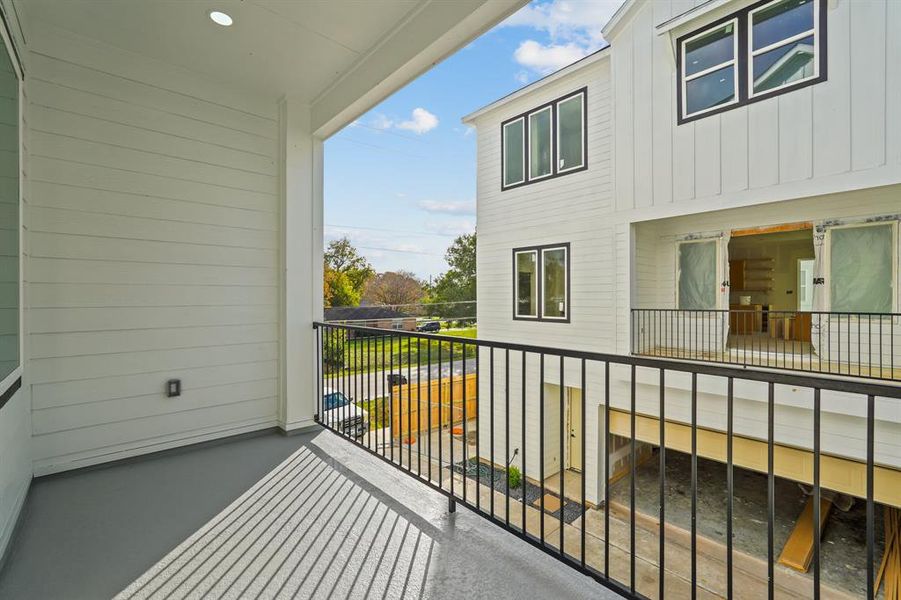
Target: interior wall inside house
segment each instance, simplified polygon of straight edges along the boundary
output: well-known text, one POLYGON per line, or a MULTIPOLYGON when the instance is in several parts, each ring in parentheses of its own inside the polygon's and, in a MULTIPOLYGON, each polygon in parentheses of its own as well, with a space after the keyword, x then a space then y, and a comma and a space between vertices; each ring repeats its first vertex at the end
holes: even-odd
POLYGON ((812 229, 803 229, 796 231, 732 237, 729 243, 729 261, 748 261, 744 263, 745 275, 745 289, 735 288, 734 283, 730 292, 730 304, 740 304, 740 296, 750 296, 752 304, 768 305, 771 310, 781 310, 790 311, 798 309, 798 261, 802 259, 814 259, 812 229))

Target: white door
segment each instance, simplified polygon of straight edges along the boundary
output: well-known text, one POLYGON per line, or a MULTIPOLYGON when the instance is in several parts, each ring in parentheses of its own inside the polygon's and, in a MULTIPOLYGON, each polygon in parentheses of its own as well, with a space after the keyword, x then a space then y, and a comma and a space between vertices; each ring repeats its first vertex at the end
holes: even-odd
POLYGON ((798 259, 798 265, 797 302, 799 311, 813 311, 813 289, 814 267, 814 259, 798 259))
POLYGON ((581 389, 568 388, 568 395, 569 453, 568 469, 578 471, 582 471, 582 440, 583 434, 581 396, 581 389))

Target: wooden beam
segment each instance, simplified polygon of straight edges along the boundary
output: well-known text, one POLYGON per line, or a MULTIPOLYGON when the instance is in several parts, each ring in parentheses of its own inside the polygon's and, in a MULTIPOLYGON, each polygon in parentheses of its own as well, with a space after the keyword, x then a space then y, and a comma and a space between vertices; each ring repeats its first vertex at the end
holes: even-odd
POLYGON ((755 227, 736 229, 731 230, 731 237, 738 237, 763 234, 795 231, 813 229, 813 223, 809 222, 801 222, 755 227))
MULTIPOLYGON (((860 498, 866 498, 866 463, 830 455, 820 454, 820 487, 860 498)), ((774 444, 774 472, 776 476, 812 485, 813 481, 813 451, 778 444, 774 444)), ((733 439, 733 465, 767 474, 767 443, 761 440, 735 435, 733 439)), ((883 466, 874 466, 874 498, 876 502, 901 508, 901 471, 883 466)), ((698 456, 726 463, 726 433, 698 427, 697 448, 698 456)), ((665 425, 666 448, 686 453, 691 453, 691 426, 668 420, 665 425)), ((659 426, 657 417, 636 415, 636 440, 659 446, 659 426)), ((630 417, 627 411, 610 408, 610 432, 621 437, 630 438, 630 417)))
POLYGON ((813 557, 814 543, 814 536, 820 535, 833 503, 829 500, 821 498, 820 521, 818 529, 814 532, 813 519, 813 498, 810 497, 795 524, 793 530, 782 549, 778 562, 802 573, 806 573, 809 569, 813 557))

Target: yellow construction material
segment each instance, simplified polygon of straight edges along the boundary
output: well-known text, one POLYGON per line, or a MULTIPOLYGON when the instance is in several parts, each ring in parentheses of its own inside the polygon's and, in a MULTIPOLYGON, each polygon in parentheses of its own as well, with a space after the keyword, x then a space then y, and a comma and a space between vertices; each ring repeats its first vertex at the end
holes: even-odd
POLYGON ((815 535, 819 537, 832 506, 832 501, 825 499, 821 499, 820 506, 820 520, 818 530, 814 532, 813 519, 813 497, 811 497, 806 504, 797 520, 794 528, 786 542, 778 560, 779 563, 804 573, 808 572, 813 556, 815 535))
POLYGON ((901 510, 890 507, 885 507, 884 514, 885 540, 885 547, 882 560, 879 568, 874 588, 877 596, 883 581, 885 585, 884 600, 901 600, 901 510))
MULTIPOLYGON (((820 454, 820 483, 823 488, 861 498, 866 496, 866 464, 857 461, 829 455, 820 454)), ((813 453, 809 450, 774 444, 774 472, 776 476, 812 485, 813 481, 813 453)), ((733 465, 767 474, 767 443, 763 440, 733 435, 733 465)), ((886 467, 874 466, 874 501, 901 508, 901 471, 886 467)), ((725 432, 697 428, 697 451, 699 456, 721 462, 726 460, 727 441, 725 432)), ((691 426, 682 423, 667 421, 665 427, 666 447, 686 453, 691 453, 691 426)), ((657 417, 636 415, 636 439, 654 445, 659 445, 659 426, 657 417)), ((610 433, 628 438, 630 434, 630 413, 626 411, 610 408, 610 433)))

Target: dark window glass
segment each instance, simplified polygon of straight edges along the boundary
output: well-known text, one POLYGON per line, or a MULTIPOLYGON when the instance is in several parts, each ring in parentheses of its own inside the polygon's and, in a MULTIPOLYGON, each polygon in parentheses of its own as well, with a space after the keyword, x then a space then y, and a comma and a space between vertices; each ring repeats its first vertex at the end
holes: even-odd
POLYGON ((523 119, 504 125, 504 185, 510 185, 524 181, 524 121, 523 119))
POLYGON ((730 23, 716 30, 710 32, 685 44, 685 76, 689 76, 734 59, 734 25, 730 23))
POLYGON ((516 289, 517 293, 516 304, 516 316, 537 317, 537 260, 535 251, 516 253, 516 289))
POLYGON ((724 104, 735 99, 734 72, 734 65, 730 65, 721 69, 686 82, 686 113, 690 114, 724 104))
POLYGON ((567 311, 566 300, 566 248, 556 248, 542 251, 543 269, 543 316, 547 318, 566 318, 567 311))
POLYGON ((551 174, 551 109, 547 108, 529 116, 529 131, 530 179, 551 174))
POLYGON ((349 403, 348 399, 341 392, 333 392, 325 395, 323 399, 325 410, 330 410, 348 405, 349 403))
POLYGON ((559 103, 557 108, 558 112, 559 142, 558 147, 559 161, 558 170, 565 170, 582 166, 583 162, 583 96, 579 95, 559 103))
POLYGON ((1 37, 0 39, 0 380, 4 379, 19 366, 19 150, 19 109, 18 78, 1 37))
POLYGON ((814 4, 812 0, 784 0, 752 14, 753 37, 753 50, 758 50, 814 28, 814 4))
POLYGON ((760 92, 779 87, 785 84, 806 79, 815 75, 815 60, 814 37, 810 36, 796 42, 777 47, 754 57, 753 62, 754 92, 760 92))

